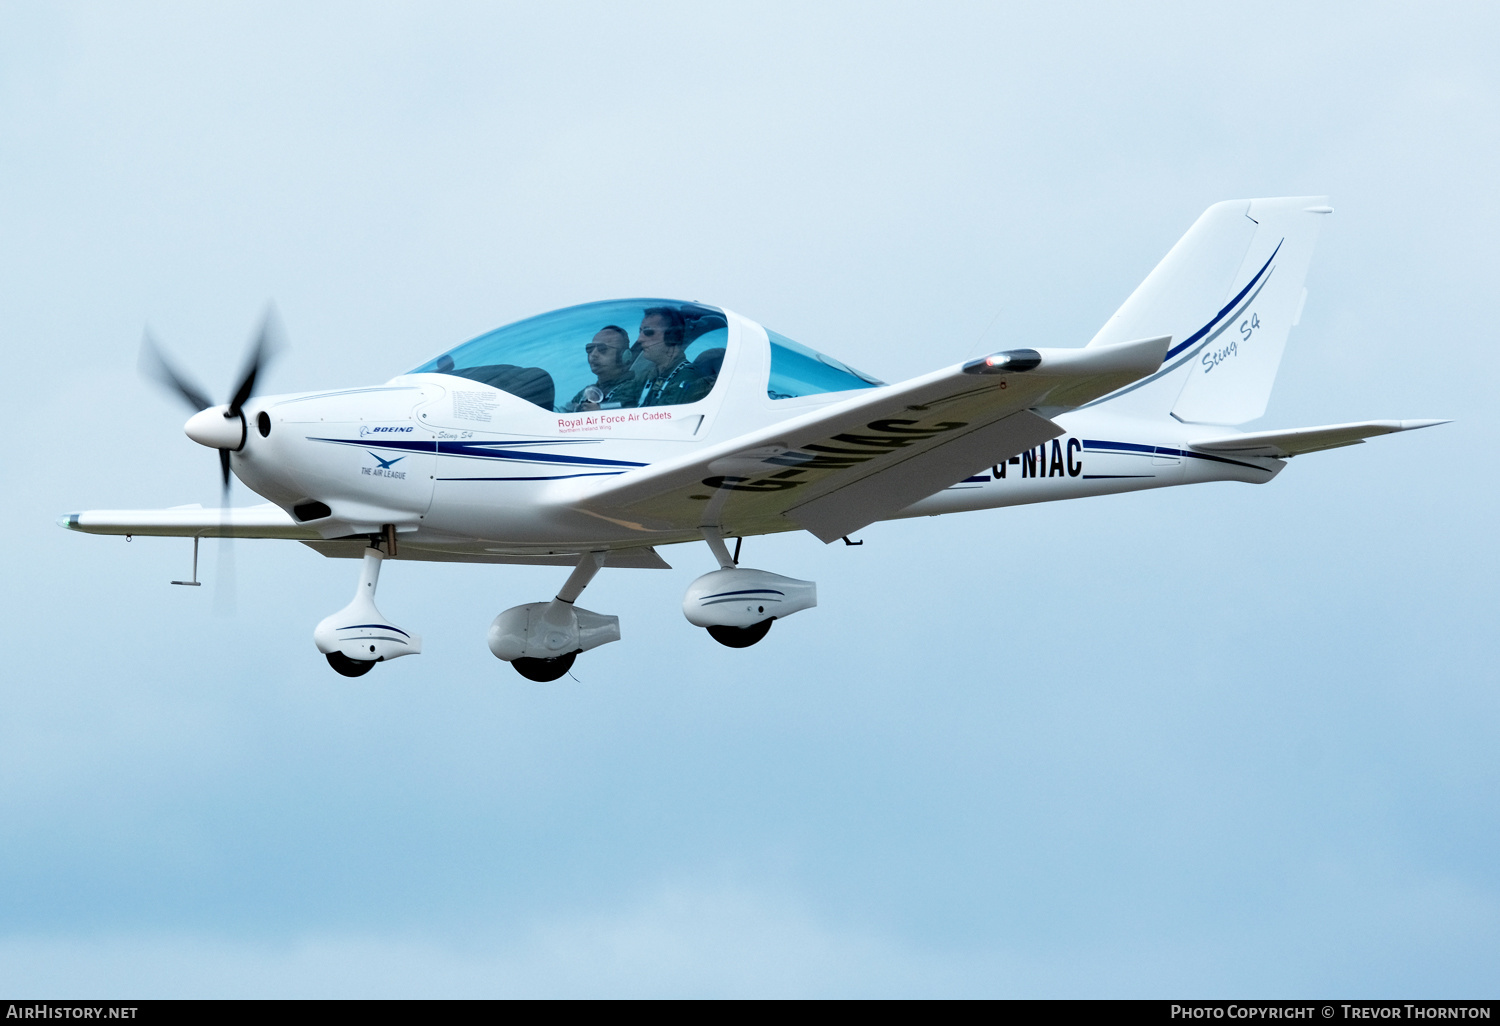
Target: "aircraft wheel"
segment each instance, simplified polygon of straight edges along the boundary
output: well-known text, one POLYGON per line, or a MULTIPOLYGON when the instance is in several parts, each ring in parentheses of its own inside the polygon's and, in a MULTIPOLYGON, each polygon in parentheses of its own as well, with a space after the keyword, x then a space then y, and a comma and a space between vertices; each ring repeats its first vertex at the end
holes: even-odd
POLYGON ((335 651, 326 654, 326 658, 329 664, 336 672, 347 677, 359 677, 369 672, 375 665, 375 660, 357 660, 349 658, 339 651, 335 651))
POLYGON ((716 625, 705 628, 713 639, 728 647, 735 648, 747 648, 762 640, 767 634, 774 619, 772 617, 746 628, 716 625))
POLYGON ((515 670, 527 679, 538 682, 550 682, 558 679, 567 673, 573 664, 577 654, 576 652, 553 658, 520 658, 513 660, 511 664, 515 670))

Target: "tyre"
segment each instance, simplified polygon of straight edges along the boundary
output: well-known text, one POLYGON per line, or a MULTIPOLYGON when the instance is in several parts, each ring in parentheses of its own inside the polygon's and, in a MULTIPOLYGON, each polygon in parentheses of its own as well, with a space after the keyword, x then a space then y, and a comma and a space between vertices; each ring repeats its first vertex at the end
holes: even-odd
POLYGON ((573 664, 577 654, 576 652, 553 658, 520 658, 513 660, 511 664, 515 670, 527 679, 538 682, 550 682, 558 679, 568 672, 573 664))
POLYGON ((747 648, 762 640, 767 634, 775 617, 772 617, 746 628, 714 625, 706 628, 711 637, 723 645, 733 648, 747 648))
POLYGON ((341 675, 348 677, 359 677, 369 672, 376 665, 374 660, 357 660, 349 658, 339 651, 335 651, 326 654, 326 658, 330 666, 341 675))

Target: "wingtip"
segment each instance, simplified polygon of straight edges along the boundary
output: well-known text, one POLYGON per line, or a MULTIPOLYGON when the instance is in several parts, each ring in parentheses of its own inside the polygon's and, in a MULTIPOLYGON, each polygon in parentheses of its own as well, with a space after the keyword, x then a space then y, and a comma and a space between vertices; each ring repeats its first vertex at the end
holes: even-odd
POLYGON ((81 514, 77 513, 67 513, 58 517, 55 522, 59 527, 70 530, 77 530, 79 519, 81 514))
POLYGON ((1418 420, 1403 420, 1399 422, 1401 431, 1413 430, 1446 424, 1455 422, 1451 419, 1422 419, 1418 420))

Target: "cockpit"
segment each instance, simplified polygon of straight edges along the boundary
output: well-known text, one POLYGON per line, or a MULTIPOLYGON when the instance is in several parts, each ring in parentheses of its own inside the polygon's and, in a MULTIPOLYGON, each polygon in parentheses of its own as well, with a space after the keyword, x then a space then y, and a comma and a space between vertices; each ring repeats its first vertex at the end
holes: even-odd
MULTIPOLYGON (((717 382, 728 345, 728 319, 722 310, 701 304, 659 299, 632 299, 592 303, 551 312, 507 325, 465 343, 415 369, 412 373, 440 373, 471 379, 510 393, 548 411, 563 413, 688 404, 708 396, 717 382)), ((770 331, 771 363, 767 395, 776 399, 873 387, 882 383, 770 331)))

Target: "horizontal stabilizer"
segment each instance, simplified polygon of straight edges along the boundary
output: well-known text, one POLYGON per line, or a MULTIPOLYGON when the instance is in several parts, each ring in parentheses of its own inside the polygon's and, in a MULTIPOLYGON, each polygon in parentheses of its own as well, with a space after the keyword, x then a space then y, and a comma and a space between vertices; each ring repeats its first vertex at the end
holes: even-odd
POLYGON ((1285 430, 1234 434, 1189 442, 1191 449, 1204 452, 1280 458, 1361 443, 1370 437, 1445 424, 1449 420, 1382 420, 1285 430))

